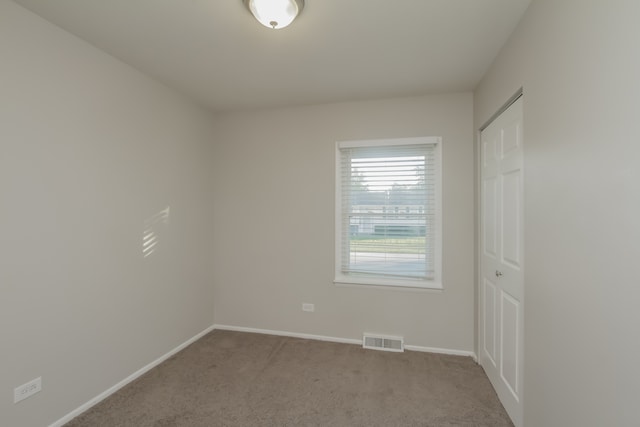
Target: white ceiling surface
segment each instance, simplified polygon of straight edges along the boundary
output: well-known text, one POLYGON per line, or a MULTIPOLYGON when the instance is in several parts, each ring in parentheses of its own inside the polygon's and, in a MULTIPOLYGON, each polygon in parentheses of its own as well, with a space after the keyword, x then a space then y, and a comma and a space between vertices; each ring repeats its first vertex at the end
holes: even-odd
POLYGON ((239 0, 14 0, 34 12, 125 62, 186 94, 214 111, 228 111, 279 106, 313 104, 473 90, 521 18, 531 0, 307 0, 303 12, 291 26, 281 30, 271 30, 259 24, 239 0))

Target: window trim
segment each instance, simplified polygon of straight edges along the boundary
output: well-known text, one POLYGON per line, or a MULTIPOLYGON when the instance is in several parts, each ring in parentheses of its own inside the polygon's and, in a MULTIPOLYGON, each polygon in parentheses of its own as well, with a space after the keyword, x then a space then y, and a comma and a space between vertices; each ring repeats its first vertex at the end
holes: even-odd
POLYGON ((398 138, 367 140, 359 140, 337 141, 335 145, 335 252, 334 266, 335 272, 334 284, 350 284, 410 288, 443 290, 442 275, 442 137, 415 137, 413 138, 398 138), (342 202, 341 149, 348 148, 371 147, 384 147, 409 145, 427 144, 434 146, 435 160, 434 180, 435 186, 435 228, 434 245, 435 249, 434 258, 434 277, 430 279, 414 279, 386 278, 363 275, 344 275, 341 270, 342 254, 342 202))

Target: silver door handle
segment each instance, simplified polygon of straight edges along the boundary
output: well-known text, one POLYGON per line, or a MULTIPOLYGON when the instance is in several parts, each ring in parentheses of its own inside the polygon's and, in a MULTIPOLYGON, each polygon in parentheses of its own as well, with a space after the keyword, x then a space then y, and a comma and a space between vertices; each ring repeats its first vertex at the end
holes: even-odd
POLYGON ((496 270, 495 273, 496 277, 500 277, 504 275, 503 274, 501 271, 496 270))

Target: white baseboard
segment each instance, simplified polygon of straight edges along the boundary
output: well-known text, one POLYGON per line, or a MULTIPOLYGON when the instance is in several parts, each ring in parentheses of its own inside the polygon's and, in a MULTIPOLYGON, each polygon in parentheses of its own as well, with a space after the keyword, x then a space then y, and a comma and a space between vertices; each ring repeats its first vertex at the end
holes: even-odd
POLYGON ((196 341, 214 329, 214 324, 186 341, 137 371, 79 407, 53 423, 48 427, 60 427, 106 398, 158 365, 196 341))
POLYGON ((425 352, 443 354, 447 355, 464 356, 474 358, 474 362, 477 358, 475 352, 471 351, 459 350, 431 347, 417 346, 411 345, 405 345, 404 348, 411 351, 425 352))
MULTIPOLYGON (((214 324, 213 329, 224 330, 265 334, 271 335, 292 337, 332 342, 352 344, 362 345, 362 340, 358 339, 342 338, 284 331, 262 329, 218 324, 214 324)), ((404 348, 411 351, 426 352, 451 355, 472 357, 477 362, 477 355, 472 351, 459 350, 440 348, 409 345, 405 345, 404 348)))

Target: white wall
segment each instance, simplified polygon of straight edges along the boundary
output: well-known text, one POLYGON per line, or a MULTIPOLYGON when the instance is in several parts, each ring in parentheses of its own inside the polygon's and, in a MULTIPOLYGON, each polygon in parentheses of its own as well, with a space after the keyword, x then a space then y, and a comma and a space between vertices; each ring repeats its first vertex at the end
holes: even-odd
POLYGON ((221 324, 356 339, 361 339, 363 331, 405 336, 406 344, 469 351, 473 350, 473 161, 472 94, 464 93, 448 95, 279 109, 229 114, 218 117, 216 124, 218 139, 215 173, 216 186, 214 260, 216 289, 215 322, 221 324), (444 292, 435 292, 334 285, 334 225, 335 141, 342 140, 415 136, 443 136, 444 264, 443 270, 444 292), (302 302, 315 304, 315 313, 301 312, 302 302))
POLYGON ((478 129, 520 86, 524 88, 525 197, 525 346, 524 411, 526 427, 595 426, 638 426, 637 406, 640 401, 640 309, 640 221, 640 133, 638 107, 640 96, 640 56, 638 52, 640 3, 635 0, 534 0, 517 30, 475 92, 475 124, 478 129))
POLYGON ((0 1, 0 425, 25 427, 48 425, 213 323, 213 304, 210 268, 210 224, 211 220, 210 147, 212 131, 209 117, 159 84, 7 0, 0 1), (144 260, 141 253, 143 220, 170 205, 170 223, 161 237, 159 252, 144 260), (13 388, 41 375, 44 391, 14 406, 13 388))

